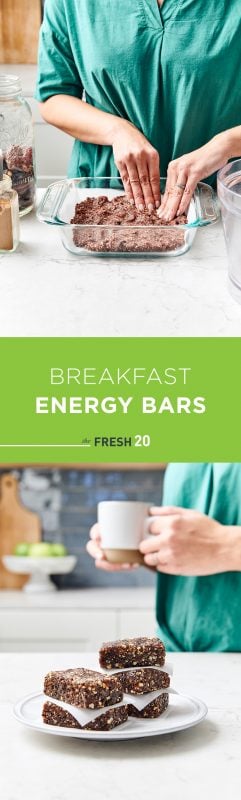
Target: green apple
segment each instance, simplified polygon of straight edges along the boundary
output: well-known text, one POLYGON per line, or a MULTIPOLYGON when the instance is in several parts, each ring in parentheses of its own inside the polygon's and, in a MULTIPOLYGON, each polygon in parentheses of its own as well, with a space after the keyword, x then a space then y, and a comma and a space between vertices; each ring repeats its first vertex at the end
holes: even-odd
POLYGON ((30 544, 26 542, 21 542, 16 545, 14 549, 14 555, 19 556, 28 556, 29 554, 29 552, 30 544))
POLYGON ((52 555, 52 546, 50 543, 46 542, 38 542, 40 543, 35 543, 30 545, 29 551, 29 555, 32 557, 51 557, 52 555))
POLYGON ((67 548, 61 543, 53 543, 51 546, 51 552, 52 556, 61 557, 66 556, 67 554, 67 548))

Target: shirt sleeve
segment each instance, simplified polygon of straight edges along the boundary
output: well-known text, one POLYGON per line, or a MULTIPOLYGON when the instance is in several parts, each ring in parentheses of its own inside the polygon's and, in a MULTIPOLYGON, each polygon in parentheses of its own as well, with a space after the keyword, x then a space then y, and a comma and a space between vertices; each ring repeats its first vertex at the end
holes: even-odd
POLYGON ((35 94, 35 98, 41 102, 43 102, 52 96, 59 94, 64 94, 82 98, 83 91, 83 87, 79 73, 73 57, 69 35, 65 9, 65 0, 46 0, 45 5, 44 19, 40 30, 38 60, 37 80, 35 94))

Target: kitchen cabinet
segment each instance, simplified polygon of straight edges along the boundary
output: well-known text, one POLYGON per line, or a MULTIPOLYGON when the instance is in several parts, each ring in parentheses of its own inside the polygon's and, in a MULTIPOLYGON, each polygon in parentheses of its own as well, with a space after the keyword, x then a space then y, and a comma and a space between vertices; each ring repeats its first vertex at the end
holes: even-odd
POLYGON ((84 651, 98 648, 101 639, 115 638, 116 626, 115 612, 104 609, 104 611, 86 609, 86 611, 72 609, 70 610, 28 610, 15 611, 9 610, 0 616, 0 651, 39 651, 44 652, 53 651, 84 651))
POLYGON ((120 610, 118 617, 118 634, 120 638, 142 636, 146 634, 150 636, 155 635, 155 627, 156 627, 154 614, 154 610, 148 609, 144 609, 140 610, 136 609, 128 609, 128 612, 120 610))
POLYGON ((155 635, 154 588, 133 588, 124 589, 94 589, 70 590, 43 595, 28 595, 20 591, 0 591, 0 652, 80 652, 96 650, 102 641, 128 636, 155 635))

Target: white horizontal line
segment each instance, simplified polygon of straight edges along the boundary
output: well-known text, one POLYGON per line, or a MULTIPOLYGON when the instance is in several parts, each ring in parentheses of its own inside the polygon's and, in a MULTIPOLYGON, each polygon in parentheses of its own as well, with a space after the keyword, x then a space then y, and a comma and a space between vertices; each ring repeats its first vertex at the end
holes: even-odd
POLYGON ((91 447, 91 444, 0 444, 0 448, 35 448, 33 447, 42 448, 72 448, 87 447, 91 447))

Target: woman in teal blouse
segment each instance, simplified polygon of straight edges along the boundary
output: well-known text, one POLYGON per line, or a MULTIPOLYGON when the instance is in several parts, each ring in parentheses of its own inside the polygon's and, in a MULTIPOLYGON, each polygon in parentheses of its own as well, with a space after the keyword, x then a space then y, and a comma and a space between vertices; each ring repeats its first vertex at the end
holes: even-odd
MULTIPOLYGON (((198 463, 194 464, 170 464, 166 472, 164 486, 163 507, 151 508, 151 514, 159 517, 159 521, 155 521, 149 526, 153 537, 140 545, 147 566, 157 569, 157 591, 156 612, 159 634, 170 651, 241 651, 241 464, 208 464, 198 463)), ((87 546, 88 551, 95 560, 96 566, 109 571, 116 569, 105 560, 101 551, 98 524, 91 530, 91 539, 87 546)))
POLYGON ((240 57, 241 25, 240 0, 131 0, 46 0, 44 19, 40 36, 38 77, 36 96, 41 103, 41 111, 45 120, 70 134, 75 140, 69 171, 70 176, 86 176, 121 175, 128 199, 139 207, 160 207, 159 175, 168 176, 164 201, 158 213, 165 219, 171 219, 176 212, 181 213, 187 206, 198 180, 207 178, 213 184, 216 171, 230 159, 241 155, 241 80, 240 57))

